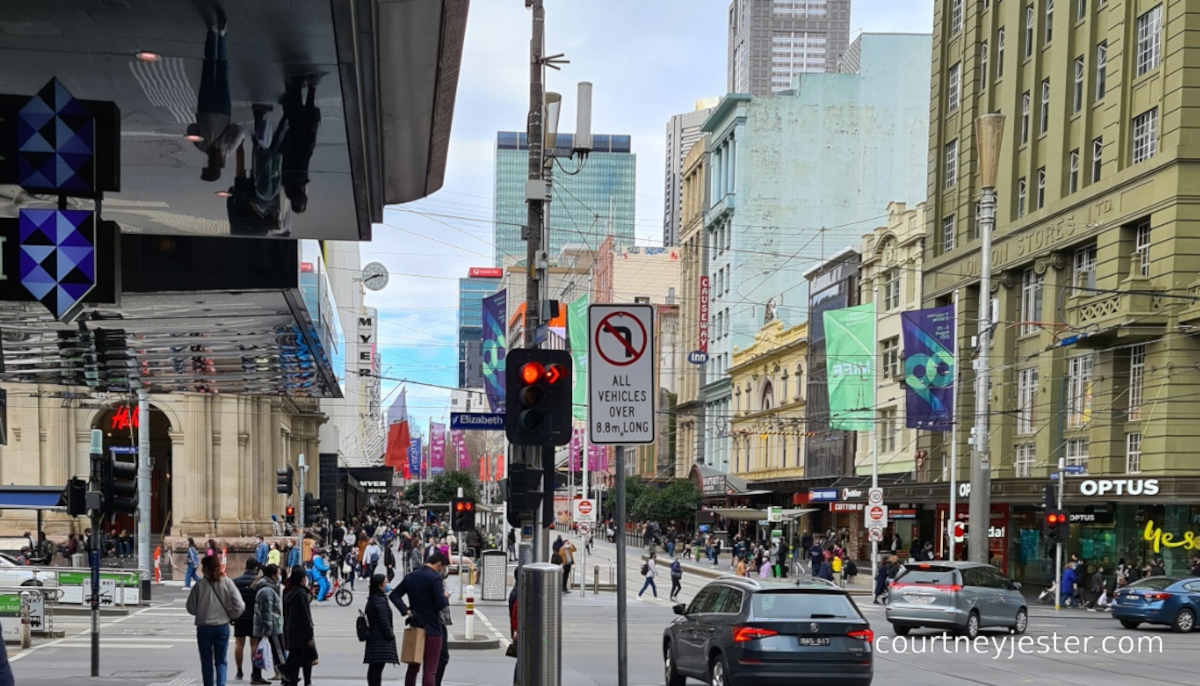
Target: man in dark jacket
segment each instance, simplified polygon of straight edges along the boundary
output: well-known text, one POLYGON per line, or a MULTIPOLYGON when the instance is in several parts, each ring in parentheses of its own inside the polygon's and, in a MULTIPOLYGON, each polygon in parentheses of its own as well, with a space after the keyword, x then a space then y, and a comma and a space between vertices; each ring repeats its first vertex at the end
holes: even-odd
MULTIPOLYGON (((243 679, 243 663, 244 649, 248 639, 252 634, 254 614, 254 599, 255 593, 253 586, 257 578, 259 566, 255 558, 247 558, 245 565, 245 571, 233 580, 244 602, 246 609, 233 623, 235 642, 234 654, 237 679, 243 679)), ((251 649, 252 653, 254 649, 253 643, 251 649)))
MULTIPOLYGON (((518 636, 518 622, 519 618, 518 603, 518 591, 520 584, 520 572, 521 568, 517 567, 514 571, 514 585, 508 597, 508 604, 510 623, 511 638, 513 643, 516 644, 518 636)), ((514 675, 513 682, 514 686, 518 686, 520 673, 520 662, 518 658, 514 671, 514 675)))
MULTIPOLYGON (((402 615, 407 616, 410 625, 425 628, 425 642, 423 660, 422 686, 435 686, 437 669, 446 630, 441 621, 441 611, 448 606, 448 594, 444 589, 442 572, 450 565, 447 556, 436 550, 427 559, 425 565, 404 577, 400 584, 391 592, 390 599, 402 615), (408 606, 402 600, 408 598, 408 606)), ((405 680, 411 682, 421 670, 422 664, 410 664, 405 680)))

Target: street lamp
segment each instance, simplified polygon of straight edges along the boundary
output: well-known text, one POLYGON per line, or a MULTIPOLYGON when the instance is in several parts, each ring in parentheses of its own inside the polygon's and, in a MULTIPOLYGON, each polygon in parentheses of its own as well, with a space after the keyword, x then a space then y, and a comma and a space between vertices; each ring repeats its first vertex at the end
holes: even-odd
POLYGON ((979 211, 979 224, 981 237, 980 278, 977 346, 975 396, 975 425, 972 431, 972 458, 970 468, 969 522, 970 530, 968 559, 973 562, 986 564, 988 560, 990 513, 990 458, 988 449, 990 390, 989 350, 993 323, 991 319, 991 256, 992 234, 995 222, 996 197, 995 184, 1003 135, 1004 115, 997 113, 989 113, 976 118, 976 138, 982 194, 979 211))

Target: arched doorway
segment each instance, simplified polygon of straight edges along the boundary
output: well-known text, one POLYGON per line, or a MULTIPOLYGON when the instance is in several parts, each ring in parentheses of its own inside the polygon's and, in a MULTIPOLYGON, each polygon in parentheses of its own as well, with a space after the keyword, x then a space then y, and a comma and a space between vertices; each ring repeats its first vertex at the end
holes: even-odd
MULTIPOLYGON (((166 533, 171 525, 172 509, 172 442, 170 437, 171 423, 166 414, 152 404, 150 408, 151 508, 150 531, 152 535, 166 533)), ((137 445, 137 403, 119 405, 99 415, 93 427, 104 432, 103 446, 106 456, 114 448, 131 448, 137 445)), ((113 528, 135 532, 135 522, 131 515, 118 515, 113 528)))

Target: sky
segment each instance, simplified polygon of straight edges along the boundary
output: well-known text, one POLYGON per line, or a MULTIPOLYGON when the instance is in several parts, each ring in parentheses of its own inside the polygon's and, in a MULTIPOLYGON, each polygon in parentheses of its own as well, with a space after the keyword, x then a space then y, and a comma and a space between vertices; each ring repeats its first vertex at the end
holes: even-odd
MULTIPOLYGON (((380 309, 380 348, 385 378, 408 379, 408 407, 418 426, 448 419, 449 390, 422 385, 457 387, 457 282, 473 266, 492 266, 492 207, 495 134, 501 130, 524 130, 529 101, 528 57, 531 17, 522 0, 473 0, 470 8, 444 187, 425 200, 385 209, 384 224, 374 226, 372 243, 362 245, 363 262, 381 261, 392 274, 386 289, 368 294, 367 304, 380 309)), ((547 70, 547 90, 564 94, 559 131, 574 130, 576 83, 593 82, 593 133, 630 134, 637 159, 636 233, 639 245, 661 244, 664 189, 665 125, 672 115, 693 110, 697 99, 725 94, 728 0, 546 0, 546 53, 564 53, 569 62, 559 71, 547 70)), ((934 0, 852 0, 851 40, 861 32, 930 32, 934 0)), ((398 381, 384 381, 383 395, 394 397, 398 381)))

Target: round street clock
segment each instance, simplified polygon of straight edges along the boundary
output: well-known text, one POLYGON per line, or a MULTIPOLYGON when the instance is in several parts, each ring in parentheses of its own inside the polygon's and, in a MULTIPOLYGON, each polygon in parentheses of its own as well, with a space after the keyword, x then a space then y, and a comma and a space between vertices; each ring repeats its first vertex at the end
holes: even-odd
POLYGON ((372 262, 363 267, 362 278, 363 282, 366 288, 373 291, 380 291, 387 285, 389 278, 388 272, 384 265, 378 262, 372 262))

